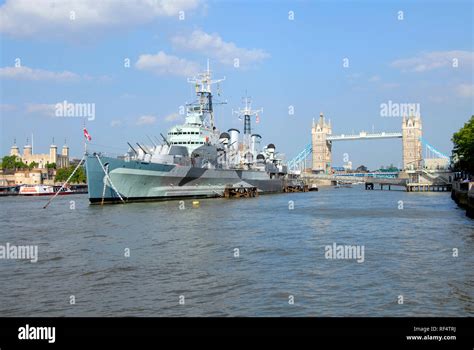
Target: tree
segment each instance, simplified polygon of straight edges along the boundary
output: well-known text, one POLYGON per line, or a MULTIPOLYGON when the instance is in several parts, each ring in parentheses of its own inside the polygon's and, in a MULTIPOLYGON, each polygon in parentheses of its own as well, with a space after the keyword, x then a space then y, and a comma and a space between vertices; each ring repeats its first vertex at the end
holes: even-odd
POLYGON ((35 161, 31 162, 28 166, 29 169, 31 170, 38 167, 40 165, 36 162, 35 161))
POLYGON ((457 132, 453 134, 452 141, 454 145, 452 152, 454 163, 454 169, 457 171, 465 171, 471 174, 474 174, 474 114, 466 124, 457 132))
POLYGON ((364 165, 359 165, 361 166, 357 167, 356 172, 368 172, 367 166, 366 168, 364 165))
POLYGON ((26 164, 22 162, 20 158, 14 155, 10 155, 12 156, 4 156, 2 160, 2 169, 14 170, 21 169, 25 169, 29 167, 26 164))
MULTIPOLYGON (((75 168, 75 166, 69 166, 71 167, 58 169, 56 172, 55 181, 58 182, 65 182, 69 177, 71 175, 75 168)), ((85 183, 86 181, 86 176, 83 165, 76 172, 70 180, 70 183, 85 183)))
POLYGON ((16 156, 4 156, 2 159, 2 169, 10 169, 14 170, 15 168, 16 156))
POLYGON ((56 163, 52 162, 54 163, 49 163, 49 161, 46 165, 46 168, 49 169, 55 169, 56 167, 56 163))
POLYGON ((377 171, 384 172, 396 172, 400 170, 391 163, 389 166, 381 166, 379 170, 377 171))
POLYGON ((389 166, 385 169, 389 172, 396 172, 400 170, 392 164, 394 163, 391 163, 390 166, 389 166))

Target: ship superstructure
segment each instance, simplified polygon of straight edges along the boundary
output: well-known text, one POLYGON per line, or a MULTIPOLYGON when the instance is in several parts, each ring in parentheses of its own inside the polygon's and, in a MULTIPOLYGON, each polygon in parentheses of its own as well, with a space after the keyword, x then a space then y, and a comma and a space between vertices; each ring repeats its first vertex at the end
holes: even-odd
POLYGON ((273 143, 260 150, 261 136, 257 134, 251 134, 251 117, 259 114, 262 110, 252 110, 250 99, 246 98, 244 107, 235 112, 244 122, 244 132, 241 140, 239 129, 233 128, 221 133, 216 126, 213 107, 212 85, 221 83, 224 79, 212 80, 209 63, 205 72, 187 80, 195 86, 196 100, 186 105, 186 114, 184 123, 171 128, 165 135, 161 134, 162 141, 157 138, 147 145, 138 143, 134 146, 128 142, 130 148, 126 155, 120 158, 107 157, 98 153, 87 154, 86 166, 89 189, 89 196, 91 203, 162 199, 188 197, 221 197, 228 186, 255 186, 260 193, 271 192, 281 192, 287 171, 282 159, 276 152, 273 143))

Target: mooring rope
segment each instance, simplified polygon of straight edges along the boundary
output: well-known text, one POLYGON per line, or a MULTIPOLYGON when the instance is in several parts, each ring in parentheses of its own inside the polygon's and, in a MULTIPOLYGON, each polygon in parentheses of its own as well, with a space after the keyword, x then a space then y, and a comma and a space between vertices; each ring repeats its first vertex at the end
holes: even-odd
POLYGON ((122 202, 125 203, 124 199, 122 197, 115 187, 108 174, 102 163, 98 154, 96 154, 96 156, 103 171, 112 188, 116 193, 122 202))
POLYGON ((63 189, 68 183, 78 169, 81 165, 84 160, 86 155, 84 154, 83 158, 81 159, 79 163, 70 175, 66 181, 50 200, 47 202, 43 208, 44 209, 46 209, 49 205, 63 189))

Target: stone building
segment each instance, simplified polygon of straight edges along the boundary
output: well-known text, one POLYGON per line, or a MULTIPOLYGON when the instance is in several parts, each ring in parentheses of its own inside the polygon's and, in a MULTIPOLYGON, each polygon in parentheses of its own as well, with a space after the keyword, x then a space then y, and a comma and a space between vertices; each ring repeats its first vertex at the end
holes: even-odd
POLYGON ((42 169, 46 168, 48 164, 56 163, 56 168, 64 168, 69 167, 70 163, 69 156, 69 147, 66 145, 63 146, 60 154, 58 154, 58 147, 53 144, 50 147, 49 153, 41 154, 33 154, 32 146, 28 144, 24 146, 22 155, 18 147, 15 143, 11 148, 10 155, 15 155, 19 157, 24 163, 28 165, 35 161, 38 165, 37 168, 42 169))
POLYGON ((332 128, 330 122, 326 122, 322 113, 321 114, 318 123, 315 123, 313 118, 312 133, 312 145, 313 149, 312 156, 312 167, 313 171, 326 174, 330 173, 331 169, 331 159, 332 157, 331 142, 326 139, 328 135, 332 135, 332 128))
POLYGON ((407 118, 403 116, 402 125, 402 139, 403 161, 403 169, 407 170, 420 169, 422 165, 423 156, 422 137, 422 122, 420 117, 411 116, 407 118))
POLYGON ((14 181, 16 185, 20 185, 25 184, 32 185, 43 184, 43 178, 42 171, 38 169, 34 169, 36 170, 17 171, 15 172, 14 177, 14 181))

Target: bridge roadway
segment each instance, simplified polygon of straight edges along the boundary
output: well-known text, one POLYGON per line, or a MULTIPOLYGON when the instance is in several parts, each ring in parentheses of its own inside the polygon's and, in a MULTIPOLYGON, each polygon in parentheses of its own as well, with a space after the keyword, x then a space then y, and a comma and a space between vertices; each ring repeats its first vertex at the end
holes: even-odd
POLYGON ((352 134, 344 135, 346 134, 336 135, 329 135, 325 138, 329 141, 340 141, 349 140, 370 139, 377 139, 398 138, 402 138, 402 133, 394 132, 366 133, 368 132, 362 131, 357 134, 352 134))
MULTIPOLYGON (((396 186, 403 187, 407 192, 434 191, 450 191, 452 186, 450 181, 444 177, 449 173, 441 170, 436 172, 438 176, 430 173, 425 170, 418 170, 408 172, 421 175, 428 175, 424 173, 429 173, 430 177, 422 176, 418 176, 418 182, 411 182, 408 177, 396 178, 388 178, 376 177, 377 174, 370 174, 370 176, 358 176, 352 177, 345 175, 307 174, 303 174, 302 179, 307 183, 311 182, 311 180, 323 180, 340 183, 347 183, 364 182, 366 189, 374 190, 375 185, 380 185, 380 189, 383 190, 385 185, 390 191, 392 186, 396 186)), ((412 173, 410 177, 414 177, 412 173)))
POLYGON ((345 175, 337 175, 315 174, 302 174, 303 179, 310 179, 308 180, 314 179, 335 181, 343 183, 348 183, 361 182, 386 185, 403 186, 404 188, 407 184, 408 179, 394 178, 381 178, 369 176, 362 176, 352 177, 345 175))

